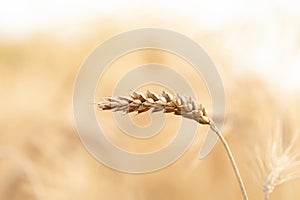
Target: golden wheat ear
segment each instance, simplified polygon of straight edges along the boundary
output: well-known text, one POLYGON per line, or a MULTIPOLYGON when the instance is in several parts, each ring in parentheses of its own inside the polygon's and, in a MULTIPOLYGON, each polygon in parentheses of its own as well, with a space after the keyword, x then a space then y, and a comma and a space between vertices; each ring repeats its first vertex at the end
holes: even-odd
POLYGON ((173 113, 176 115, 180 115, 185 118, 192 119, 196 121, 201 124, 209 124, 211 120, 209 119, 207 110, 203 105, 198 103, 191 97, 187 98, 179 94, 174 95, 167 92, 163 91, 159 94, 149 91, 144 93, 134 92, 130 96, 108 97, 104 98, 104 101, 97 102, 99 110, 112 110, 113 112, 120 111, 125 113, 129 113, 133 112, 142 113, 151 110, 151 112, 157 112, 162 111, 165 113, 173 113))

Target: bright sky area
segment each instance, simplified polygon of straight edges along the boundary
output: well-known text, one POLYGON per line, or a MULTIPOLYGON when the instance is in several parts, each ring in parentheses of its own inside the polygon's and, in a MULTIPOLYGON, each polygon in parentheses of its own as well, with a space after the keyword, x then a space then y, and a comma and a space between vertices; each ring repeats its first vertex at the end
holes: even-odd
POLYGON ((300 23, 300 1, 268 0, 269 1, 255 0, 232 0, 226 1, 220 0, 198 1, 161 1, 133 0, 129 1, 113 0, 108 1, 96 0, 84 1, 68 0, 64 1, 52 0, 29 0, 25 1, 19 0, 9 0, 1 3, 0 10, 0 36, 12 35, 16 36, 30 33, 40 29, 51 29, 55 30, 61 24, 72 23, 76 27, 76 20, 97 18, 116 13, 124 13, 120 16, 120 20, 135 17, 134 12, 138 10, 146 14, 153 15, 158 19, 164 20, 165 17, 177 15, 184 18, 183 22, 187 21, 192 26, 198 27, 204 30, 216 30, 221 29, 226 26, 234 26, 234 24, 242 24, 252 20, 256 23, 257 29, 249 35, 245 31, 245 35, 238 33, 232 33, 232 41, 239 41, 232 52, 239 67, 239 62, 248 63, 252 70, 264 76, 270 81, 280 82, 280 85, 292 91, 296 89, 300 89, 300 23), (240 53, 239 49, 247 49, 246 52, 240 53))

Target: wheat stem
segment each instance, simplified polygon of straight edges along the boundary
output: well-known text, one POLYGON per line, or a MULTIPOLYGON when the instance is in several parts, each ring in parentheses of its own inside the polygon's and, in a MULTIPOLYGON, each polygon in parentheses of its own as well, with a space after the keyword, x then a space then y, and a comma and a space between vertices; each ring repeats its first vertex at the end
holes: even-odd
POLYGON ((223 136, 216 126, 212 120, 210 120, 210 128, 217 134, 223 145, 231 162, 233 168, 239 184, 240 188, 242 192, 243 198, 244 200, 248 200, 248 198, 246 190, 240 174, 236 163, 233 155, 228 144, 223 136))
POLYGON ((270 199, 269 198, 269 193, 265 193, 264 198, 266 200, 270 199))

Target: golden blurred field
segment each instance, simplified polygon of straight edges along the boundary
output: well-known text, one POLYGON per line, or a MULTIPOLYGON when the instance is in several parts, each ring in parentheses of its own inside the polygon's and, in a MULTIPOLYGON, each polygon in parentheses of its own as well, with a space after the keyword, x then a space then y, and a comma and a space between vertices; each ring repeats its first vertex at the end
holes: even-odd
MULTIPOLYGON (((228 158, 220 142, 210 155, 203 160, 198 160, 199 151, 208 127, 199 126, 197 138, 189 149, 180 159, 170 166, 159 171, 146 174, 128 174, 119 172, 106 167, 94 159, 83 146, 76 131, 73 119, 72 106, 73 85, 80 66, 91 50, 111 36, 127 30, 143 26, 142 22, 130 25, 114 23, 114 19, 108 18, 94 22, 96 26, 89 26, 80 34, 69 37, 60 37, 50 32, 39 32, 25 36, 16 40, 0 39, 0 90, 1 96, 0 113, 0 199, 7 200, 30 199, 71 199, 144 200, 219 199, 234 200, 241 199, 239 187, 228 158)), ((283 120, 285 132, 299 131, 299 91, 287 94, 281 89, 277 87, 277 83, 269 84, 262 78, 250 73, 240 74, 235 72, 234 64, 228 51, 222 46, 228 32, 240 30, 230 27, 221 31, 198 31, 192 34, 181 28, 149 20, 147 24, 162 28, 168 28, 188 35, 202 46, 212 58, 219 70, 223 80, 226 94, 227 117, 223 131, 233 151, 249 194, 250 199, 263 199, 263 194, 253 175, 251 161, 254 156, 252 147, 262 141, 267 140, 278 119, 283 120)), ((170 125, 164 136, 159 136, 148 142, 134 143, 112 131, 106 133, 120 146, 134 150, 146 151, 163 145, 172 134, 170 125)), ((164 53, 148 51, 135 54, 134 58, 120 62, 129 66, 133 63, 162 62, 176 65, 177 61, 164 53)), ((270 199, 274 200, 299 199, 299 194, 300 179, 285 183, 276 188, 270 199)), ((117 76, 111 79, 107 78, 107 95, 117 80, 117 76)), ((199 87, 196 91, 197 95, 207 96, 207 88, 199 87)), ((184 76, 193 83, 193 73, 186 71, 184 76)), ((169 123, 178 122, 177 117, 168 116, 169 123)), ((210 101, 204 98, 210 109, 210 101)))

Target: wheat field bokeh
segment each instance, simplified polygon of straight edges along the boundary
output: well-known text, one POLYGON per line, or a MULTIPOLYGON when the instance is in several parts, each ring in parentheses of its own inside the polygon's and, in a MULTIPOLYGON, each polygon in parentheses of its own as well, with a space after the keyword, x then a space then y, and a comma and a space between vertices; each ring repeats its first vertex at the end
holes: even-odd
MULTIPOLYGON (((297 86, 289 92, 281 86, 280 80, 273 81, 250 70, 252 64, 243 55, 249 53, 241 36, 244 35, 255 49, 255 31, 261 27, 255 21, 234 25, 230 25, 217 29, 194 29, 189 23, 185 25, 180 16, 172 16, 166 20, 147 16, 140 12, 140 19, 136 19, 126 24, 110 14, 90 20, 81 30, 59 33, 43 29, 18 37, 0 36, 0 92, 1 96, 0 113, 0 199, 6 200, 31 199, 73 199, 141 200, 188 199, 225 199, 236 200, 241 199, 240 190, 230 163, 220 142, 208 157, 202 160, 198 159, 200 149, 209 127, 199 125, 195 141, 179 160, 164 169, 152 173, 142 174, 127 174, 109 168, 100 163, 90 155, 81 142, 76 130, 73 118, 72 98, 75 79, 82 63, 96 46, 112 36, 122 32, 146 26, 173 30, 187 35, 204 48, 217 67, 223 80, 226 97, 226 119, 223 132, 232 150, 249 194, 249 199, 263 199, 262 187, 256 181, 252 160, 256 157, 253 151, 255 145, 263 144, 268 139, 278 120, 282 121, 284 133, 288 136, 299 129, 300 93, 297 86), (235 54, 240 47, 240 53, 235 54)), ((110 95, 118 79, 132 67, 142 63, 161 63, 172 66, 189 81, 201 103, 207 105, 209 111, 213 109, 208 89, 201 78, 195 76, 192 68, 187 68, 179 58, 161 51, 147 50, 128 55, 114 64, 100 82, 102 90, 97 92, 97 97, 110 95), (118 69, 122 64, 122 72, 118 69)), ((174 136, 177 126, 169 125, 180 122, 177 116, 167 116, 167 124, 162 133, 147 141, 133 141, 114 126, 110 113, 100 113, 99 121, 103 118, 105 124, 110 124, 105 129, 108 138, 121 147, 131 151, 147 152, 162 147, 174 136)), ((278 186, 270 196, 271 200, 296 199, 300 196, 299 188, 300 180, 296 179, 278 186)), ((140 123, 147 122, 147 116, 141 116, 143 119, 133 119, 140 123)), ((298 49, 300 36, 296 35, 298 43, 294 44, 298 49)))

